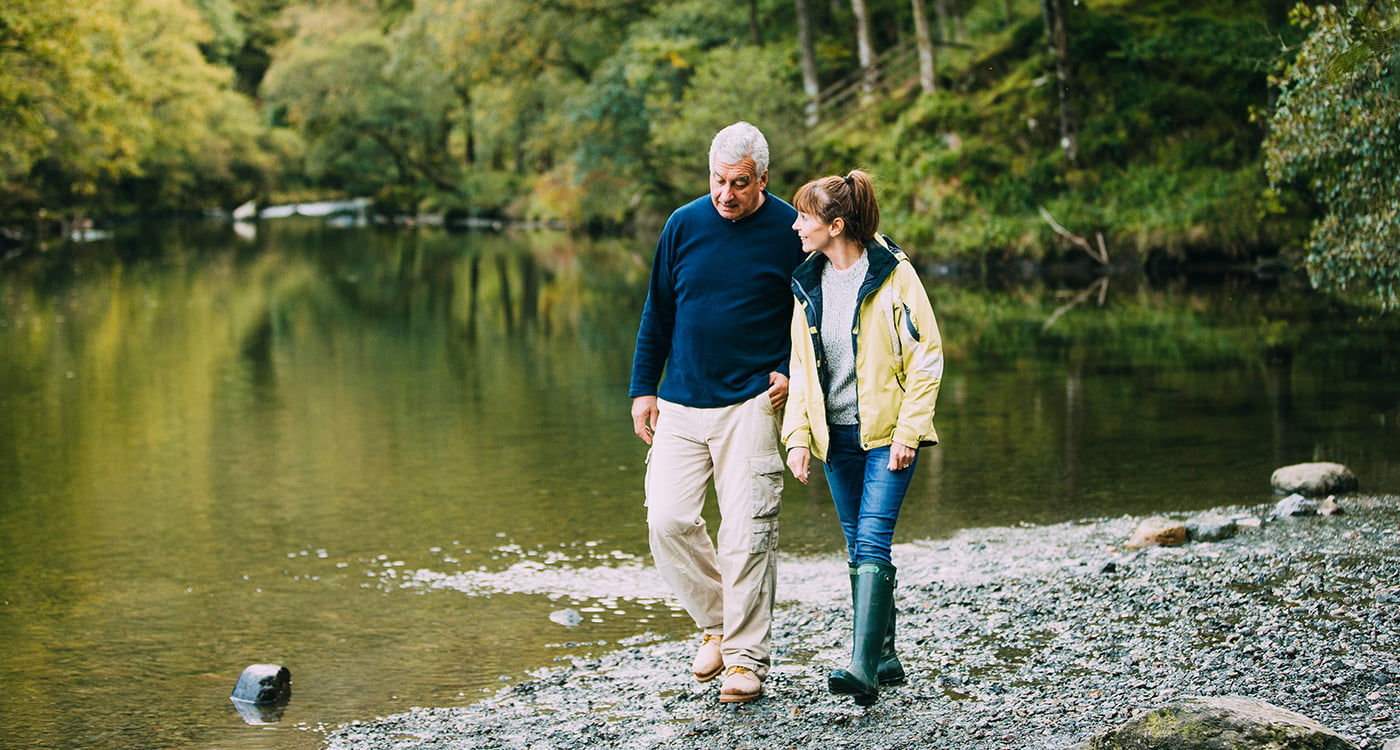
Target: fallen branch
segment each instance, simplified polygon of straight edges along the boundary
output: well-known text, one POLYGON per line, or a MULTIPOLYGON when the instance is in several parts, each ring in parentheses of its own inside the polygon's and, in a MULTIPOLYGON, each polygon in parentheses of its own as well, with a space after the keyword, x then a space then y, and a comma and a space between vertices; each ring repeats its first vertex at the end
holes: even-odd
POLYGON ((1055 232, 1083 249, 1089 256, 1102 265, 1108 265, 1109 259, 1102 233, 1096 233, 1098 248, 1094 247, 1084 238, 1071 232, 1057 222, 1044 206, 1038 206, 1038 210, 1041 216, 1051 227, 1055 232))

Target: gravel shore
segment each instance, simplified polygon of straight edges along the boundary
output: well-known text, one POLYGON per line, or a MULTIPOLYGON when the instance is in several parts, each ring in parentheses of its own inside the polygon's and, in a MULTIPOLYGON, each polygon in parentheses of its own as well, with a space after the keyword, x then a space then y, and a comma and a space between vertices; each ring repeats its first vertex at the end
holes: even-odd
MULTIPOLYGON (((1379 748, 1400 730, 1400 497, 1348 496, 1339 499, 1345 514, 1267 521, 1222 541, 1132 552, 1122 549, 1141 519, 1123 518, 1044 526, 968 530, 949 540, 896 545, 900 654, 910 678, 906 685, 883 690, 878 704, 865 709, 825 691, 825 673, 848 660, 850 617, 844 560, 782 559, 773 669, 760 702, 732 707, 718 703, 718 681, 697 685, 687 672, 696 643, 637 636, 603 656, 543 670, 470 707, 444 709, 425 708, 339 727, 326 736, 329 750, 616 748, 620 750, 743 748, 1069 748, 1150 708, 1184 695, 1231 695, 1259 699, 1317 720, 1363 748, 1379 748)), ((1266 517, 1271 506, 1217 509, 1219 515, 1266 517)))

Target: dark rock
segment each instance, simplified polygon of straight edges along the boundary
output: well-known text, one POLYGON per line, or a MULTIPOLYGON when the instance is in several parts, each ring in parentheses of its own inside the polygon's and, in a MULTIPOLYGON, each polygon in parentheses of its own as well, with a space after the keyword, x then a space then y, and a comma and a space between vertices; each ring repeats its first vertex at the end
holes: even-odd
POLYGON ((1340 493, 1352 492, 1358 489, 1358 480, 1349 468, 1341 464, 1326 462, 1314 462, 1293 465, 1276 469, 1271 478, 1272 487, 1279 493, 1298 493, 1308 496, 1317 496, 1340 493))
POLYGON ((230 698, 235 701, 256 704, 269 704, 286 703, 291 697, 291 683, 290 672, 284 667, 273 664, 255 664, 246 668, 240 676, 230 698))
POLYGON ((1091 750, 1357 750, 1357 746, 1314 720, 1258 700, 1234 697, 1186 697, 1141 714, 1120 727, 1097 735, 1081 747, 1091 750))

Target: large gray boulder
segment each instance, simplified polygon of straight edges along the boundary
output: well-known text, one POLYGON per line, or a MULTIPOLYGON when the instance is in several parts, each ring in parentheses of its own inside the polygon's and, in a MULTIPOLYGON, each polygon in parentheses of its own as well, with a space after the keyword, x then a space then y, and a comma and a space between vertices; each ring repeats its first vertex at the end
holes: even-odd
POLYGON ((1258 700, 1234 697, 1186 697, 1141 714, 1120 727, 1102 733, 1080 746, 1080 750, 1358 750, 1356 745, 1312 719, 1258 700))
POLYGON ((1271 483, 1275 491, 1283 494, 1296 493, 1308 496, 1317 496, 1355 492, 1358 488, 1358 481, 1350 469, 1342 464, 1327 462, 1313 462, 1282 467, 1274 471, 1271 478, 1271 483))

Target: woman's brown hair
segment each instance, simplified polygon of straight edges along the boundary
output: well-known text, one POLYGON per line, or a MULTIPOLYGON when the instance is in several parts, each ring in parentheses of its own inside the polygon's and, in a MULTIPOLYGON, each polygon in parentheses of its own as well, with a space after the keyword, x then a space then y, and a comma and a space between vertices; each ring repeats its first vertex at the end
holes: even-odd
POLYGON ((795 193, 792 204, 798 211, 816 217, 824 224, 830 224, 838 217, 844 221, 843 234, 863 245, 873 239, 878 229, 880 215, 870 175, 862 170, 853 170, 844 177, 834 175, 816 179, 805 184, 795 193))

